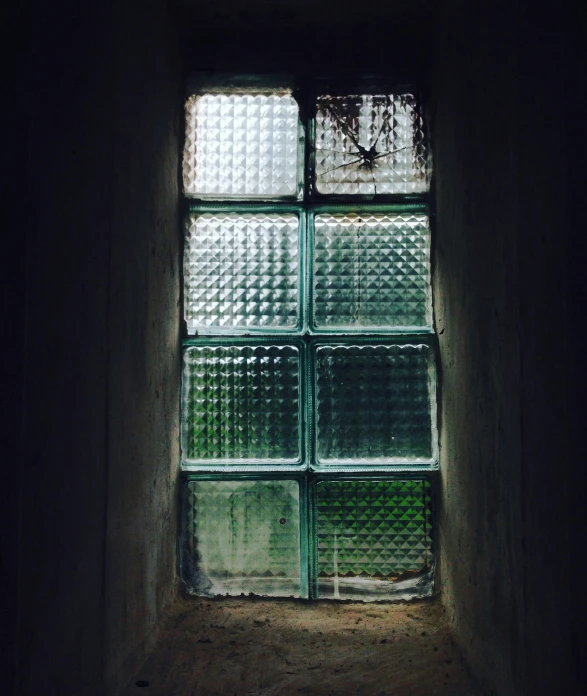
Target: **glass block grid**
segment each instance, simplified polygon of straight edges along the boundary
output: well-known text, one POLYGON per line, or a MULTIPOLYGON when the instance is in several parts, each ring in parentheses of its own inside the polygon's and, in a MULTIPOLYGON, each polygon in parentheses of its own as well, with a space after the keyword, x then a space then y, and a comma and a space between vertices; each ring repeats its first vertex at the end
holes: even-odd
POLYGON ((258 345, 201 345, 188 347, 184 352, 183 401, 183 458, 186 463, 276 463, 301 461, 301 438, 300 349, 293 345, 258 345))
POLYGON ((300 220, 296 214, 238 213, 193 213, 187 218, 184 260, 184 297, 185 317, 189 333, 210 329, 283 329, 296 330, 300 320, 300 220))
POLYGON ((431 326, 430 266, 430 236, 427 216, 422 214, 372 214, 364 213, 317 214, 314 219, 313 250, 313 329, 326 331, 340 329, 426 328, 431 326))
POLYGON ((186 102, 186 136, 183 167, 184 189, 187 196, 221 198, 296 198, 300 188, 298 158, 299 108, 290 94, 203 94, 193 96, 186 102))
POLYGON ((318 462, 325 465, 358 464, 393 465, 425 463, 432 464, 433 448, 432 414, 434 377, 431 351, 429 345, 359 345, 347 344, 343 345, 318 345, 315 352, 315 392, 316 454, 318 462))
POLYGON ((434 569, 430 486, 421 473, 437 465, 434 355, 426 337, 373 336, 382 333, 430 333, 432 326, 430 287, 430 229, 423 195, 429 187, 428 156, 421 107, 413 94, 319 94, 315 120, 302 124, 298 105, 289 92, 257 88, 220 89, 191 97, 186 104, 186 136, 183 165, 185 196, 201 201, 187 214, 184 262, 184 316, 190 337, 185 343, 182 401, 182 528, 180 556, 182 578, 189 592, 205 596, 253 594, 261 596, 305 597, 324 598, 365 600, 400 599, 432 594, 434 569), (356 196, 353 206, 291 204, 305 196, 356 196), (385 195, 411 196, 411 203, 376 205, 357 201, 385 195), (313 133, 304 188, 303 135, 305 126, 313 133), (305 217, 311 222, 306 246, 305 217))
POLYGON ((315 558, 315 593, 319 598, 352 599, 380 599, 391 593, 429 594, 432 590, 432 519, 430 485, 427 481, 371 480, 330 480, 317 482, 315 500, 316 551, 315 558))
POLYGON ((427 166, 422 114, 414 94, 363 94, 342 96, 322 95, 317 98, 315 138, 315 185, 318 193, 354 195, 409 194, 425 192, 428 187, 427 166))
POLYGON ((299 482, 290 480, 206 480, 187 482, 184 492, 184 523, 182 553, 182 577, 190 591, 203 596, 253 594, 265 596, 301 596, 300 497, 299 482))

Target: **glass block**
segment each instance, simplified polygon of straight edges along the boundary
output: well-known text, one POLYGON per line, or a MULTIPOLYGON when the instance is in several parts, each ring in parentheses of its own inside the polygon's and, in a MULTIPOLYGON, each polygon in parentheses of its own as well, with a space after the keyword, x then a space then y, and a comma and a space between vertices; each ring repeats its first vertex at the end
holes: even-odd
POLYGON ((355 195, 408 194, 424 192, 428 187, 427 160, 421 108, 413 94, 380 94, 376 95, 319 96, 317 100, 315 157, 316 179, 316 188, 319 193, 355 195))
POLYGON ((320 214, 315 217, 314 238, 313 328, 326 330, 335 328, 372 329, 390 327, 414 328, 431 326, 430 263, 430 240, 427 216, 422 214, 320 214))
POLYGON ((432 524, 430 486, 427 481, 404 481, 344 480, 340 481, 318 481, 316 488, 316 594, 320 598, 367 600, 378 600, 390 597, 397 599, 432 594, 433 585, 432 524))
POLYGON ((299 597, 301 592, 300 573, 300 504, 299 483, 291 480, 221 480, 215 481, 188 481, 184 495, 184 536, 182 554, 182 572, 184 581, 191 592, 205 596, 250 594, 281 597, 292 596, 299 597))
POLYGON ((190 463, 210 463, 257 464, 265 462, 296 462, 301 460, 300 430, 300 349, 295 345, 203 345, 187 347, 184 354, 183 399, 183 457, 190 463))
POLYGON ((316 351, 316 383, 317 457, 319 462, 327 465, 348 464, 366 464, 385 465, 431 463, 433 455, 432 429, 433 395, 432 388, 434 381, 432 357, 430 347, 423 345, 319 345, 316 351))
POLYGON ((298 163, 299 109, 291 94, 204 94, 192 96, 186 103, 186 136, 183 167, 184 189, 187 196, 218 198, 296 198, 300 189, 300 176, 298 163))
POLYGON ((187 222, 184 262, 184 293, 185 317, 189 333, 210 329, 297 329, 300 317, 299 287, 300 267, 299 251, 300 247, 299 218, 293 214, 263 214, 235 213, 231 214, 191 214, 187 222))

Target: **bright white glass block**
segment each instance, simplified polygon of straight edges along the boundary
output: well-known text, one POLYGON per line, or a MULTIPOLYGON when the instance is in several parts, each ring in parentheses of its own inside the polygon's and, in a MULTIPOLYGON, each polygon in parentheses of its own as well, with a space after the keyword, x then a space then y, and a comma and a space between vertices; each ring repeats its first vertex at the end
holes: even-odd
POLYGON ((373 345, 320 345, 316 351, 316 401, 315 412, 318 461, 326 465, 354 464, 397 465, 432 463, 435 456, 435 424, 434 366, 431 348, 425 344, 413 345, 373 345))
POLYGON ((375 214, 321 214, 316 216, 314 226, 314 273, 313 290, 314 328, 319 329, 338 328, 369 329, 390 327, 417 328, 431 326, 430 259, 430 239, 427 215, 418 214, 385 215, 375 214))
POLYGON ((184 579, 190 591, 204 596, 252 594, 264 596, 300 596, 300 526, 299 483, 289 480, 278 481, 264 480, 248 481, 225 480, 221 481, 190 481, 187 485, 182 570, 184 579))
POLYGON ((189 346, 184 353, 183 396, 183 455, 186 462, 204 464, 228 462, 233 464, 294 463, 301 459, 300 428, 300 352, 298 347, 287 345, 256 345, 189 346))
POLYGON ((185 317, 189 333, 209 328, 245 329, 250 327, 271 329, 278 328, 296 330, 299 319, 299 277, 300 273, 299 244, 299 218, 292 214, 194 214, 188 217, 184 259, 184 295, 185 317))
POLYGON ((226 198, 296 198, 300 189, 298 158, 299 108, 290 94, 261 95, 257 94, 205 94, 191 97, 186 103, 186 137, 183 168, 185 194, 193 197, 226 198))
POLYGON ((317 102, 316 127, 316 189, 321 194, 359 194, 366 195, 419 193, 428 190, 427 159, 424 137, 422 116, 414 96, 410 94, 396 95, 377 95, 319 96, 317 102))

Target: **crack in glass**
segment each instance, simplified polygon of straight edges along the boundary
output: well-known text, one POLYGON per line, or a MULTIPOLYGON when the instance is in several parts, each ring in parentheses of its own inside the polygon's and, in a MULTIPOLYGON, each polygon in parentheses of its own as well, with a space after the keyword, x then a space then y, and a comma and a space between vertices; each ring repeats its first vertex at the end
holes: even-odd
POLYGON ((316 120, 316 190, 323 194, 352 194, 372 195, 402 193, 417 193, 427 190, 428 182, 422 117, 418 103, 412 94, 397 95, 361 95, 335 96, 325 95, 318 97, 316 120))

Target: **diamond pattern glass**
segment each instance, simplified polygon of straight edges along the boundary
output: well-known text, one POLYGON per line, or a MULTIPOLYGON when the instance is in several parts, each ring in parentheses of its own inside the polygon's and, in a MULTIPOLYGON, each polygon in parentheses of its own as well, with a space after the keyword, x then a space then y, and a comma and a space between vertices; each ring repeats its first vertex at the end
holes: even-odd
POLYGON ((428 182, 423 124, 420 106, 413 94, 382 95, 356 95, 340 96, 322 95, 317 98, 315 160, 316 190, 322 194, 368 195, 421 193, 427 190, 428 182))
POLYGON ((182 401, 181 574, 187 592, 203 596, 308 597, 371 601, 430 596, 433 589, 434 568, 431 489, 422 472, 437 466, 435 357, 432 343, 416 334, 430 334, 433 325, 430 280, 430 223, 424 196, 430 183, 428 142, 421 104, 413 93, 391 94, 372 83, 348 95, 325 87, 316 99, 316 118, 302 124, 297 102, 284 87, 235 85, 233 80, 187 99, 183 174, 185 197, 193 199, 185 219, 184 274, 184 318, 190 338, 184 342, 182 401), (304 131, 310 129, 309 171, 305 174, 304 131))
POLYGON ((187 463, 219 463, 246 464, 294 462, 301 460, 300 428, 300 386, 299 382, 300 352, 298 347, 289 345, 209 345, 188 347, 184 352, 183 403, 183 457, 187 463))
POLYGON ((414 345, 319 345, 316 350, 316 383, 317 455, 319 462, 328 465, 357 464, 393 465, 406 463, 431 462, 433 454, 432 432, 433 366, 430 348, 426 344, 414 345))
POLYGON ((210 329, 240 329, 255 328, 296 330, 299 320, 299 292, 300 261, 299 218, 293 214, 266 214, 229 213, 225 214, 191 214, 187 222, 184 262, 184 293, 185 317, 189 333, 210 329))
POLYGON ((429 269, 429 233, 427 216, 422 214, 354 214, 321 214, 316 216, 314 224, 313 320, 315 329, 334 329, 338 328, 369 329, 392 327, 408 329, 429 327, 431 323, 431 307, 429 269))
POLYGON ((204 94, 190 97, 186 105, 186 138, 183 169, 185 194, 190 197, 229 198, 296 198, 300 189, 298 160, 299 108, 290 94, 204 94))
POLYGON ((265 596, 300 596, 300 518, 299 483, 291 480, 223 480, 207 481, 190 481, 186 484, 184 511, 184 535, 182 559, 182 575, 191 592, 204 596, 254 594, 265 596))
POLYGON ((432 591, 431 574, 433 563, 431 529, 431 503, 430 484, 425 481, 411 481, 344 480, 340 481, 319 481, 316 486, 316 565, 318 597, 341 599, 381 599, 383 595, 404 592, 428 594, 432 591))

